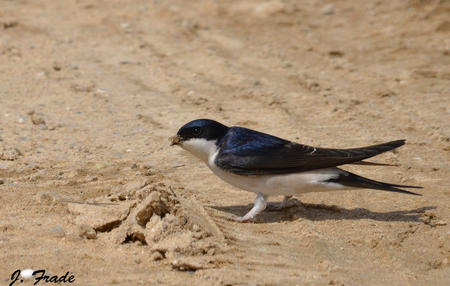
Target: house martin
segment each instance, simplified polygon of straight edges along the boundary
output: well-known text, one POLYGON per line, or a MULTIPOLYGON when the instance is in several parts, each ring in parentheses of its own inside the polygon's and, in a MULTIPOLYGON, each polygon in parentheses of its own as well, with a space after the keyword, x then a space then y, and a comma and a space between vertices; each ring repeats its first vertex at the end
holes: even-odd
POLYGON ((238 188, 258 194, 253 207, 246 215, 233 219, 240 222, 251 221, 268 206, 266 201, 269 196, 280 195, 285 197, 278 207, 280 209, 286 206, 288 201, 291 196, 309 192, 318 192, 359 188, 380 190, 415 195, 421 195, 399 188, 422 188, 418 186, 400 185, 380 182, 362 177, 344 170, 337 168, 337 166, 348 164, 377 165, 387 165, 363 161, 363 160, 394 149, 405 144, 405 140, 398 140, 366 147, 346 149, 331 149, 314 147, 293 142, 253 130, 241 127, 228 127, 211 119, 198 119, 190 122, 181 127, 175 136, 171 138, 171 145, 178 145, 206 163, 213 173, 226 182, 238 188))

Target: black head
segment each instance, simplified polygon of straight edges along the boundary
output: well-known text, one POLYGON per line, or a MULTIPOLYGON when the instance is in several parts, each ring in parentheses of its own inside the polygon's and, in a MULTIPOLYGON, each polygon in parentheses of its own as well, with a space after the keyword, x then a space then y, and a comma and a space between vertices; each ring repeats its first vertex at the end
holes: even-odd
POLYGON ((219 140, 225 135, 228 130, 228 127, 216 121, 208 119, 198 119, 190 122, 181 127, 178 132, 176 136, 172 138, 172 145, 179 144, 190 139, 196 139, 215 140, 219 140))

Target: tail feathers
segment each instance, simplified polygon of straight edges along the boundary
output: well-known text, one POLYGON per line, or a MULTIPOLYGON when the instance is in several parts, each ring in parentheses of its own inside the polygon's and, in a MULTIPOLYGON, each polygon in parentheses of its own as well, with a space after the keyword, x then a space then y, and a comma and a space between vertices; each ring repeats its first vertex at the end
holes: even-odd
POLYGON ((404 190, 398 188, 423 188, 420 186, 402 185, 385 183, 365 178, 349 172, 343 171, 338 177, 327 180, 326 182, 338 183, 339 184, 350 187, 363 188, 379 190, 395 192, 413 195, 421 196, 421 194, 416 193, 404 190))
POLYGON ((359 165, 376 166, 398 166, 397 164, 393 164, 381 163, 366 161, 359 161, 357 162, 351 163, 351 164, 355 165, 359 165))

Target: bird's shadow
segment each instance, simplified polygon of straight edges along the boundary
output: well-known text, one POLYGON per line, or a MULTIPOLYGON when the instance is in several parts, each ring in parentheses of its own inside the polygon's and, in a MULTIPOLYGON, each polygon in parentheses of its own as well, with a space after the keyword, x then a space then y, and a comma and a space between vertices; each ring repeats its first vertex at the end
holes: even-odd
MULTIPOLYGON (((377 221, 389 221, 414 222, 427 223, 426 218, 423 214, 429 210, 436 209, 436 206, 430 206, 408 210, 385 212, 375 212, 362 208, 358 208, 348 209, 334 205, 302 203, 296 199, 290 199, 291 206, 281 210, 272 211, 266 210, 257 216, 256 222, 266 223, 286 221, 292 221, 301 218, 314 221, 335 220, 356 220, 369 219, 377 221)), ((211 208, 233 214, 236 216, 243 216, 253 207, 253 203, 248 205, 220 206, 208 206, 211 208)))

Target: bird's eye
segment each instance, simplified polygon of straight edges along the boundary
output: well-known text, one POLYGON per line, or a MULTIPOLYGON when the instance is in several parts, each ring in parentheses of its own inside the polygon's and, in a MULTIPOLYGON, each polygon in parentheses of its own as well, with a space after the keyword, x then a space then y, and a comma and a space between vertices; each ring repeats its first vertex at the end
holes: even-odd
POLYGON ((194 127, 192 131, 193 135, 197 136, 201 134, 201 129, 197 127, 194 127))

